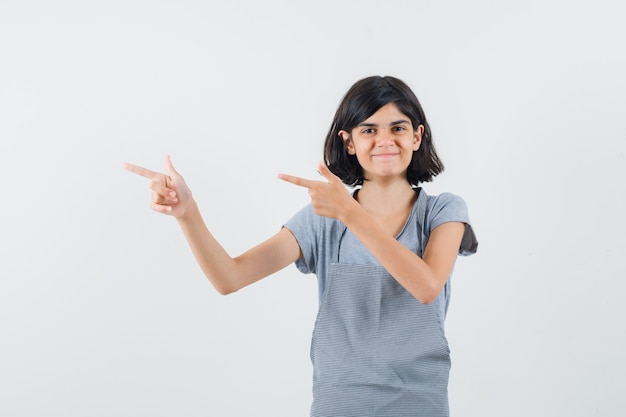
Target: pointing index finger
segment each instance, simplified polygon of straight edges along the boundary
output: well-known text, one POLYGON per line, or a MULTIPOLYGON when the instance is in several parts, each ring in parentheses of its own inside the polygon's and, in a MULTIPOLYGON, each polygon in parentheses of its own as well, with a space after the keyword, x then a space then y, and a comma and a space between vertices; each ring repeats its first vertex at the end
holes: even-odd
POLYGON ((123 168, 129 171, 137 174, 149 179, 154 179, 159 173, 150 170, 133 164, 128 163, 124 163, 123 168))
POLYGON ((313 185, 314 181, 309 180, 302 178, 290 175, 284 174, 278 174, 278 178, 282 180, 301 187, 309 188, 313 185))

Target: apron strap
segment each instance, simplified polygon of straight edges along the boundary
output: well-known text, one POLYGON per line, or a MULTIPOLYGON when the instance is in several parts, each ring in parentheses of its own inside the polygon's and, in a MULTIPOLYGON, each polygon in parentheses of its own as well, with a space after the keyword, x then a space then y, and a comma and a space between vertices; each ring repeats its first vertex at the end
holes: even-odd
POLYGON ((427 241, 428 243, 429 231, 425 227, 426 203, 427 198, 424 192, 421 187, 414 189, 418 192, 417 205, 416 215, 417 217, 416 221, 417 227, 417 234, 419 249, 423 255, 427 241))
POLYGON ((347 227, 341 222, 337 222, 338 226, 338 237, 336 243, 332 249, 331 262, 334 263, 339 263, 339 253, 342 239, 347 229, 347 227))

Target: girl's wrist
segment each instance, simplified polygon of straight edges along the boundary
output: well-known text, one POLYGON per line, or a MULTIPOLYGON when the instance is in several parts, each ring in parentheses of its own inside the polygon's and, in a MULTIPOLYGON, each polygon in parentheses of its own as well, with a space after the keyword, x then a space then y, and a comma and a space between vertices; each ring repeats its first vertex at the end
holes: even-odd
POLYGON ((195 221, 198 217, 199 211, 198 207, 193 197, 181 215, 176 217, 179 223, 187 223, 195 221))

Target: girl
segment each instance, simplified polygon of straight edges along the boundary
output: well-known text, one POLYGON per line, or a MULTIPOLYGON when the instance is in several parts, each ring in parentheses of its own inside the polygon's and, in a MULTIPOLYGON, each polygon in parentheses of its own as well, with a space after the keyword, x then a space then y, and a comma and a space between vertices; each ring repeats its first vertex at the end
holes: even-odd
POLYGON ((311 357, 314 372, 311 417, 349 416, 362 417, 449 416, 447 390, 450 363, 449 350, 443 326, 450 295, 450 278, 457 255, 475 254, 477 245, 464 201, 451 193, 429 197, 417 184, 433 179, 444 168, 434 149, 430 129, 420 103, 407 85, 397 78, 373 76, 359 81, 350 88, 341 102, 325 141, 324 158, 318 168, 325 181, 310 180, 279 173, 279 179, 308 189, 312 203, 290 219, 277 234, 233 259, 210 234, 183 179, 166 157, 164 174, 126 163, 126 169, 151 179, 152 209, 176 218, 203 272, 221 294, 230 294, 295 262, 300 271, 318 275, 320 305, 311 343, 311 357), (344 184, 355 187, 351 194, 344 184))

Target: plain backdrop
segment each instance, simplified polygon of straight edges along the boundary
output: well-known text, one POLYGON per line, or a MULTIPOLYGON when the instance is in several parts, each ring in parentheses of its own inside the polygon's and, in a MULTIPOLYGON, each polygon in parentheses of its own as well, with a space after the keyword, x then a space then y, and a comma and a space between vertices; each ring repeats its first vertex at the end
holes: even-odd
POLYGON ((314 179, 324 137, 341 96, 357 79, 374 74, 398 76, 413 88, 425 108, 446 171, 424 187, 431 195, 448 190, 466 199, 480 244, 477 256, 458 259, 446 329, 452 352, 450 399, 452 416, 620 416, 625 410, 626 342, 624 329, 626 173, 625 28, 618 1, 420 1, 410 0, 294 1, 282 0, 217 2, 193 0, 25 1, 0 0, 0 277, 0 416, 307 416, 311 399, 310 338, 317 307, 316 277, 290 268, 226 298, 218 295, 199 270, 174 219, 150 211, 148 181, 120 168, 127 161, 159 170, 167 153, 189 183, 211 230, 233 256, 272 235, 309 200, 306 191, 276 179, 279 171, 314 179))

